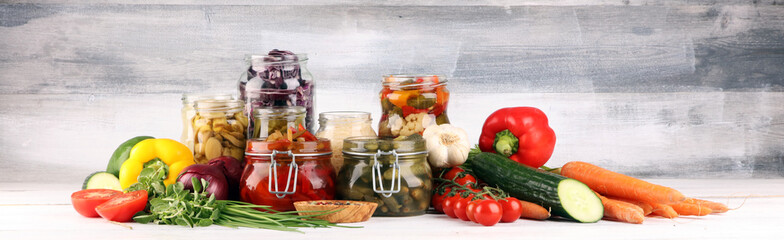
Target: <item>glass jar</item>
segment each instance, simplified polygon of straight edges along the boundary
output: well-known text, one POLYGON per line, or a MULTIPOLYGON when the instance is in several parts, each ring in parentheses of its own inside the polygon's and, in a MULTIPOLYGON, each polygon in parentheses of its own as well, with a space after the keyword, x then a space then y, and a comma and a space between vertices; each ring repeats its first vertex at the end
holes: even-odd
POLYGON ((294 106, 290 107, 272 107, 258 108, 254 110, 253 119, 254 124, 252 129, 248 134, 254 138, 265 138, 276 131, 279 131, 284 134, 286 133, 288 128, 292 127, 296 129, 300 124, 304 124, 305 114, 305 108, 301 106, 294 106))
POLYGON ((337 172, 343 164, 342 148, 343 144, 343 140, 349 137, 363 136, 368 137, 375 137, 376 134, 371 125, 372 119, 370 113, 366 112, 346 111, 337 111, 333 112, 324 112, 319 114, 319 128, 315 135, 319 138, 325 138, 331 140, 333 149, 332 164, 337 172))
POLYGON ((430 203, 433 187, 431 170, 427 160, 427 153, 424 140, 416 134, 410 137, 394 140, 386 138, 366 137, 353 137, 345 139, 343 147, 344 164, 338 175, 337 184, 337 195, 339 199, 366 201, 379 203, 373 216, 411 216, 424 214, 430 203))
POLYGON ((290 142, 286 141, 276 141, 268 142, 261 138, 248 140, 245 155, 246 164, 242 176, 240 184, 240 197, 242 201, 260 205, 268 205, 275 210, 282 211, 295 210, 293 203, 297 201, 320 200, 333 200, 335 196, 335 182, 336 174, 330 163, 331 152, 330 141, 325 139, 319 139, 315 141, 290 142))
POLYGON ((243 110, 244 102, 239 100, 199 100, 195 102, 195 114, 192 120, 193 128, 192 140, 194 143, 194 160, 196 163, 205 164, 212 159, 221 156, 230 156, 239 160, 243 159, 246 138, 245 134, 245 130, 248 124, 248 118, 244 115, 243 110))
POLYGON ((223 94, 201 93, 184 93, 181 98, 183 105, 181 111, 183 126, 181 138, 181 142, 187 146, 193 153, 194 149, 194 144, 193 137, 194 131, 193 127, 192 120, 195 114, 195 101, 200 100, 230 100, 235 99, 233 94, 223 94))
POLYGON ((240 99, 246 102, 246 111, 248 116, 252 116, 254 110, 261 107, 284 106, 302 106, 306 109, 305 126, 309 131, 313 132, 314 98, 314 84, 313 77, 305 65, 308 59, 306 54, 294 54, 288 51, 281 51, 276 49, 271 51, 266 55, 250 55, 247 59, 248 68, 242 75, 238 84, 240 99))
POLYGON ((449 123, 446 112, 449 96, 449 92, 446 87, 447 81, 442 77, 435 75, 389 75, 384 77, 383 87, 380 93, 380 97, 382 109, 382 116, 379 123, 379 136, 384 137, 389 137, 408 136, 415 133, 422 133, 429 125, 449 123))

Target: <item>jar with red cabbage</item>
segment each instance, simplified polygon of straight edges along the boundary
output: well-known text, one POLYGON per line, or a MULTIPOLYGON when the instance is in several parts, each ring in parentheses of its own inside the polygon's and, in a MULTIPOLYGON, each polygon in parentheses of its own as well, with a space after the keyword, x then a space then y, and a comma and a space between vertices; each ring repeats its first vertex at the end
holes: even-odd
MULTIPOLYGON (((266 55, 250 55, 247 59, 248 68, 242 75, 238 84, 240 98, 246 102, 245 112, 247 116, 252 116, 256 108, 288 106, 302 106, 306 109, 305 126, 312 133, 314 123, 313 119, 314 111, 314 89, 313 78, 305 65, 308 59, 306 54, 297 54, 287 51, 274 49, 266 55)), ((247 130, 247 135, 252 136, 255 124, 251 121, 247 130)))

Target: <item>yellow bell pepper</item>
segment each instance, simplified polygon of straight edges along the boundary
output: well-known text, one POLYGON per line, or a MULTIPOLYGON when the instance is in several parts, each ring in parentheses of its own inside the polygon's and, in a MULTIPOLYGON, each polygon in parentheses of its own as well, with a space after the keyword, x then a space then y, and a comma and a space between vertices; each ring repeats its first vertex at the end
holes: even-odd
POLYGON ((122 165, 120 169, 119 176, 121 187, 125 189, 137 182, 137 179, 141 172, 145 163, 156 158, 160 159, 164 163, 169 167, 168 175, 164 181, 165 185, 169 185, 175 183, 180 172, 186 167, 195 164, 192 153, 186 145, 171 139, 147 139, 138 143, 132 148, 128 158, 122 165))

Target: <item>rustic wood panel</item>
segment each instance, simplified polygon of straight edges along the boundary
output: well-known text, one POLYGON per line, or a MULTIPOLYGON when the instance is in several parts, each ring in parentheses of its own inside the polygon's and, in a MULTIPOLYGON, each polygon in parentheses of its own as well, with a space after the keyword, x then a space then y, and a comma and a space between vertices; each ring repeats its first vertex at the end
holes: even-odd
POLYGON ((380 116, 376 96, 382 74, 425 71, 447 75, 453 95, 449 113, 453 123, 466 128, 475 142, 484 118, 499 107, 523 105, 537 106, 548 113, 559 138, 552 162, 553 166, 572 160, 592 161, 635 176, 696 178, 709 177, 784 177, 784 26, 784 8, 775 1, 558 1, 418 1, 304 1, 297 5, 275 1, 230 1, 213 5, 184 1, 77 1, 71 5, 50 1, 14 1, 0 5, 0 130, 0 161, 5 167, 0 170, 0 182, 57 179, 76 182, 91 171, 102 169, 115 146, 129 137, 140 135, 179 138, 179 97, 182 92, 232 91, 244 66, 243 55, 278 48, 310 53, 309 67, 317 82, 317 110, 364 110, 380 116))

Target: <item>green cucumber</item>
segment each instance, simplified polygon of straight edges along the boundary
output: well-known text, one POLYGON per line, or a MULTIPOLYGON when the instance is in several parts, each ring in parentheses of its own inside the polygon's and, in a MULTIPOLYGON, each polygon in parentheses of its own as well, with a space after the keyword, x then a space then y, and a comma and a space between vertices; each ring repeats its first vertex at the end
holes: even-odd
POLYGON ((86 178, 82 186, 82 189, 111 189, 121 191, 123 190, 120 183, 119 179, 114 175, 108 172, 103 171, 99 171, 91 174, 86 178))
POLYGON ((483 152, 472 156, 469 163, 475 175, 492 186, 497 186, 513 197, 540 205, 547 209, 551 209, 552 214, 585 223, 596 222, 602 218, 604 213, 604 208, 600 199, 588 186, 577 180, 552 173, 536 169, 520 164, 501 155, 494 153, 483 152))
POLYGON ((119 172, 122 165, 128 158, 130 154, 131 149, 138 143, 144 140, 154 138, 149 136, 137 136, 126 141, 119 145, 115 150, 109 160, 107 167, 106 172, 113 174, 119 178, 119 172))

